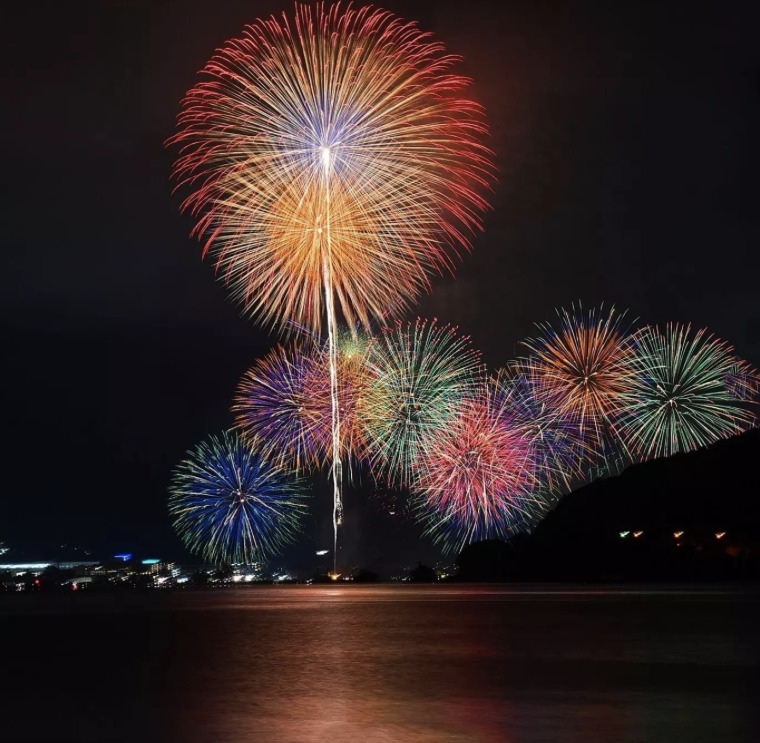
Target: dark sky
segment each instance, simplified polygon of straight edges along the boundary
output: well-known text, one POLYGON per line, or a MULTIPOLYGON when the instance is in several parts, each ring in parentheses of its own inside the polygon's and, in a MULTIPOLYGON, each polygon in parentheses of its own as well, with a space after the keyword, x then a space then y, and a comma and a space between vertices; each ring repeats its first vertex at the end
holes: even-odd
MULTIPOLYGON (((112 2, 36 3, 12 10, 3 42, 2 190, 4 270, 0 273, 4 344, 2 399, 5 413, 0 538, 15 544, 72 541, 104 549, 178 550, 165 513, 165 489, 171 468, 197 440, 230 424, 229 403, 237 380, 248 365, 276 341, 240 317, 189 234, 191 221, 179 213, 169 178, 173 155, 162 144, 172 134, 179 101, 213 50, 255 17, 293 8, 289 2, 166 1, 156 10, 148 0, 112 2)), ((458 324, 494 367, 514 356, 517 342, 571 301, 615 303, 643 322, 690 321, 731 341, 741 355, 760 365, 760 333, 757 187, 760 51, 751 3, 505 2, 497 8, 474 2, 387 2, 384 6, 432 31, 465 60, 461 69, 475 79, 474 94, 487 108, 499 173, 485 230, 452 278, 440 278, 417 312, 458 324)), ((324 529, 314 525, 304 539, 318 542, 324 529)))

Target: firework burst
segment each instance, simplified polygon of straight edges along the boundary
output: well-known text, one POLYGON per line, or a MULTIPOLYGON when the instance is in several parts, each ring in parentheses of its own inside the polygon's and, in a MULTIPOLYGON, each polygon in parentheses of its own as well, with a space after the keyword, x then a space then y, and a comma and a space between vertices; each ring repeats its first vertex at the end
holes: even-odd
POLYGON ((741 359, 735 359, 726 377, 726 385, 731 395, 738 400, 751 403, 757 402, 758 395, 760 395, 760 373, 746 361, 741 359))
POLYGON ((296 478, 286 476, 279 468, 269 463, 251 449, 241 435, 224 433, 221 437, 212 436, 192 450, 175 470, 170 485, 169 508, 175 528, 191 551, 214 563, 249 563, 267 558, 276 554, 297 535, 299 524, 306 509, 304 484, 296 478))
MULTIPOLYGON (((310 339, 286 347, 278 346, 247 370, 237 388, 232 408, 238 429, 243 432, 252 444, 268 458, 276 460, 283 466, 296 469, 323 467, 332 455, 331 408, 331 386, 327 363, 328 347, 323 343, 310 339)), ((370 342, 367 336, 342 332, 337 345, 337 373, 339 384, 339 406, 341 425, 340 456, 350 464, 363 456, 365 449, 364 428, 360 419, 362 400, 369 386, 370 370, 365 361, 370 342)))
POLYGON ((389 481, 404 486, 409 486, 422 439, 436 435, 456 413, 458 405, 464 397, 472 394, 481 370, 480 354, 472 349, 468 337, 457 336, 455 328, 417 319, 415 323, 401 324, 382 333, 373 344, 368 358, 372 373, 372 383, 365 398, 362 417, 369 441, 368 455, 374 470, 389 481))
POLYGON ((623 325, 624 313, 617 313, 613 307, 608 313, 602 308, 584 313, 579 307, 577 311, 558 310, 558 327, 539 323, 540 335, 522 342, 531 355, 523 361, 523 368, 531 386, 536 390, 536 395, 548 405, 566 426, 575 426, 580 438, 586 442, 588 453, 599 453, 605 457, 614 456, 618 447, 626 449, 617 427, 617 415, 622 400, 630 385, 630 369, 627 362, 630 351, 623 325))
POLYGON ((658 327, 644 327, 632 337, 633 353, 629 356, 630 385, 625 396, 623 424, 632 449, 642 458, 661 457, 706 446, 715 441, 742 432, 753 424, 755 417, 743 404, 753 399, 757 376, 750 366, 736 358, 732 346, 709 334, 705 328, 693 333, 689 325, 668 324, 663 333, 658 327))
POLYGON ((462 402, 458 413, 443 430, 424 442, 418 464, 414 489, 419 495, 418 512, 427 532, 447 551, 457 551, 471 541, 488 538, 504 538, 530 524, 544 507, 544 501, 534 493, 537 483, 531 442, 491 385, 484 384, 479 394, 462 402))
POLYGON ((299 470, 305 467, 320 466, 326 455, 323 431, 325 424, 324 412, 313 396, 313 379, 319 375, 324 377, 326 373, 321 350, 310 341, 286 347, 278 346, 246 371, 237 388, 232 409, 236 419, 236 426, 248 439, 254 447, 270 459, 279 461, 282 465, 299 470))
POLYGON ((176 135, 169 141, 182 147, 174 172, 179 185, 193 190, 182 206, 197 218, 195 233, 205 239, 205 251, 216 256, 218 271, 248 312, 270 326, 292 320, 319 331, 326 317, 325 272, 330 273, 336 308, 350 325, 401 311, 428 287, 431 273, 451 268, 458 251, 469 246, 468 235, 480 226, 480 215, 487 206, 480 194, 493 179, 492 155, 483 144, 487 131, 480 106, 463 96, 470 81, 450 71, 458 58, 445 54, 441 44, 385 10, 319 5, 296 5, 294 16, 259 20, 246 28, 242 38, 227 42, 203 69, 204 80, 190 90, 183 102, 176 135))

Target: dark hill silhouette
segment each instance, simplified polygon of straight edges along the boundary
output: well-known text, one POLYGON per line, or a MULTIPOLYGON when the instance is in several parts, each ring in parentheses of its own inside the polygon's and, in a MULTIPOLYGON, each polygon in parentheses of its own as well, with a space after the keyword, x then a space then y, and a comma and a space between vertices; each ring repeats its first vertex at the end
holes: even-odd
POLYGON ((536 529, 535 536, 553 538, 569 532, 575 535, 598 535, 600 530, 645 529, 731 531, 758 536, 760 521, 760 429, 753 429, 740 436, 721 441, 705 449, 633 465, 618 476, 596 481, 566 496, 536 529))
POLYGON ((467 580, 525 579, 530 580, 635 580, 639 581, 712 580, 758 580, 760 576, 760 430, 755 429, 702 450, 634 465, 618 476, 596 481, 565 496, 528 537, 517 537, 508 544, 499 546, 492 541, 469 546, 460 557, 460 578, 467 580))

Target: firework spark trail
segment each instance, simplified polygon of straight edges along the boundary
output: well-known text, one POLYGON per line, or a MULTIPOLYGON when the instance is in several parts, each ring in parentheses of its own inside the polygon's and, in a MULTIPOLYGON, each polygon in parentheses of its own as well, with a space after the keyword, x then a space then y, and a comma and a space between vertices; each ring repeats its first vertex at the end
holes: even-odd
POLYGON ((331 153, 329 147, 323 146, 320 151, 323 167, 322 188, 324 199, 324 213, 326 249, 323 253, 323 270, 326 314, 327 318, 331 408, 332 449, 331 453, 332 461, 331 469, 333 484, 333 528, 334 534, 333 573, 337 575, 337 550, 338 528, 342 523, 343 506, 342 501, 342 471, 339 393, 337 369, 337 322, 334 305, 331 231, 330 218, 330 191, 331 153))
MULTIPOLYGON (((322 427, 318 432, 323 449, 328 452, 339 451, 342 477, 345 484, 346 475, 351 479, 356 473, 353 467, 365 458, 367 450, 364 416, 365 400, 373 373, 367 361, 367 355, 372 343, 371 337, 354 329, 336 330, 332 344, 333 362, 336 371, 337 385, 337 396, 333 396, 332 379, 325 379, 325 364, 315 366, 311 371, 308 381, 312 406, 316 406, 321 420, 331 419, 333 404, 337 400, 340 424, 340 435, 337 442, 333 439, 334 429, 322 427)), ((330 356, 329 338, 327 344, 322 343, 320 352, 323 358, 330 356)))
MULTIPOLYGON (((341 446, 339 391, 337 369, 337 357, 336 340, 337 330, 331 300, 328 304, 328 328, 331 416, 332 445, 331 450, 332 463, 331 467, 333 484, 333 519, 334 541, 334 561, 333 572, 337 574, 337 546, 338 528, 342 523, 343 508, 342 503, 342 475, 341 446)), ((328 291, 327 280, 325 291, 328 291)))
POLYGON ((251 316, 288 332, 297 323, 320 333, 326 321, 330 348, 333 442, 334 523, 340 522, 340 412, 335 341, 338 314, 352 327, 399 314, 430 285, 430 275, 451 269, 461 250, 469 249, 469 234, 481 228, 480 217, 488 202, 479 194, 493 182, 493 154, 481 143, 487 132, 481 107, 460 96, 470 81, 449 71, 458 58, 445 54, 442 45, 385 10, 296 5, 294 20, 270 18, 246 27, 242 38, 227 42, 204 68, 204 78, 184 98, 176 135, 169 141, 182 147, 174 171, 178 186, 193 190, 182 205, 197 218, 194 234, 204 240, 204 253, 214 253, 218 272, 251 316))

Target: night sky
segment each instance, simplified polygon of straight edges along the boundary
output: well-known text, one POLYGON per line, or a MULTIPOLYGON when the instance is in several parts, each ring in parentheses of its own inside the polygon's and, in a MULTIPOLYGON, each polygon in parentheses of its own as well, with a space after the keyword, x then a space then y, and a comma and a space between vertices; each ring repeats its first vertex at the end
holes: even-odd
MULTIPOLYGON (((166 516, 166 487, 172 466, 203 436, 231 425, 229 406, 235 385, 248 365, 277 341, 241 317, 190 234, 191 219, 182 215, 169 178, 174 154, 162 144, 172 134, 180 100, 214 50, 258 16, 293 8, 289 2, 168 2, 155 9, 149 1, 36 3, 13 9, 3 43, 2 189, 4 270, 0 273, 4 347, 2 398, 5 414, 0 539, 15 545, 83 544, 102 552, 129 549, 182 555, 166 516)), ((757 187, 760 53, 752 3, 506 3, 498 9, 474 2, 386 2, 383 6, 433 32, 466 61, 458 68, 475 79, 473 95, 487 108, 499 173, 484 231, 453 277, 438 278, 416 313, 460 325, 494 368, 512 358, 535 322, 553 319, 555 308, 581 300, 585 306, 611 302, 641 322, 690 321, 732 342, 740 355, 760 365, 760 327, 757 187)), ((426 555, 411 528, 383 547, 426 555)), ((309 549, 327 535, 319 512, 303 537, 309 549)), ((371 512, 356 512, 352 541, 372 533, 371 512)))

